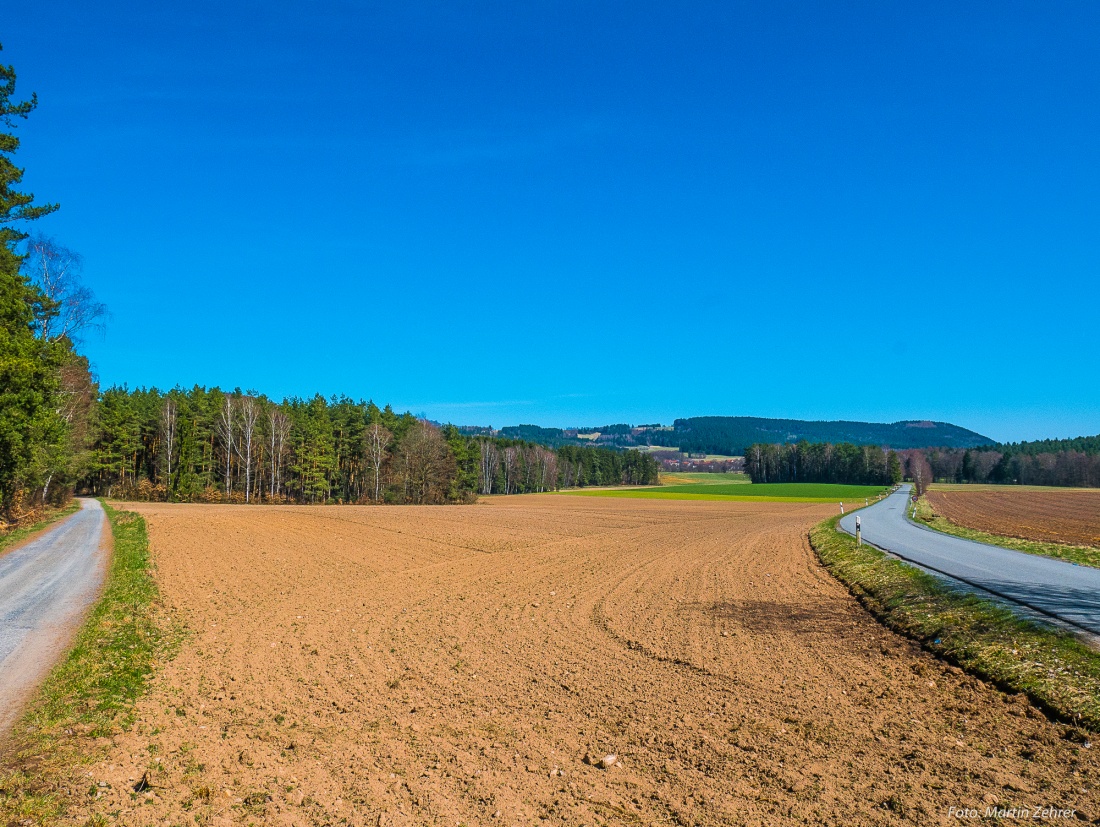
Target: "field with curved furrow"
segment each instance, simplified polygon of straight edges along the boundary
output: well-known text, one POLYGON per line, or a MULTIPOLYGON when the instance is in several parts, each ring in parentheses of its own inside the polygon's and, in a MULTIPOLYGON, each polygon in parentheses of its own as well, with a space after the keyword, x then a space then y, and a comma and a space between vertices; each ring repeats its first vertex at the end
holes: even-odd
POLYGON ((423 825, 490 824, 953 824, 947 808, 1050 804, 1096 818, 1099 761, 1069 728, 1051 723, 1023 700, 1006 696, 883 629, 819 566, 805 539, 806 532, 836 509, 827 504, 660 501, 529 495, 462 507, 251 507, 144 504, 128 506, 146 517, 162 598, 190 634, 137 708, 137 726, 115 738, 107 758, 87 768, 90 796, 78 822, 100 813, 129 824, 212 823, 423 825), (609 769, 585 761, 616 755, 609 769), (147 771, 150 788, 132 792, 147 771))

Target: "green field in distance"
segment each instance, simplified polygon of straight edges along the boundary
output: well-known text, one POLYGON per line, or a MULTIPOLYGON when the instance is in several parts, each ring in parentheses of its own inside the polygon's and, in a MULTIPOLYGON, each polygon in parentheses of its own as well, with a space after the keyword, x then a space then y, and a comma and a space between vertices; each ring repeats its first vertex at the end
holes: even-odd
POLYGON ((774 483, 770 484, 728 483, 724 484, 689 484, 623 489, 583 489, 564 493, 586 496, 621 497, 629 498, 733 501, 849 502, 853 505, 863 505, 862 500, 875 498, 887 490, 886 486, 813 483, 774 483))
POLYGON ((661 471, 661 478, 663 485, 699 484, 713 485, 727 483, 750 483, 749 475, 738 472, 722 472, 721 473, 661 471))

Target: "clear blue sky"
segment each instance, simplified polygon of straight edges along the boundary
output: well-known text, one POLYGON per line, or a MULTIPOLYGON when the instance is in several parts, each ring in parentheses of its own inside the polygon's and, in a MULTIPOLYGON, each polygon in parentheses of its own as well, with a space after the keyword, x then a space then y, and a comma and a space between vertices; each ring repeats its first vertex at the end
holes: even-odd
POLYGON ((63 208, 38 226, 86 257, 86 280, 113 312, 108 331, 85 345, 103 384, 241 386, 276 396, 345 393, 468 424, 648 422, 708 414, 883 420, 941 418, 1004 440, 1100 433, 1100 105, 1100 3, 637 3, 78 2, 5 0, 0 58, 17 68, 20 93, 38 92, 41 107, 20 130, 28 189, 63 208))

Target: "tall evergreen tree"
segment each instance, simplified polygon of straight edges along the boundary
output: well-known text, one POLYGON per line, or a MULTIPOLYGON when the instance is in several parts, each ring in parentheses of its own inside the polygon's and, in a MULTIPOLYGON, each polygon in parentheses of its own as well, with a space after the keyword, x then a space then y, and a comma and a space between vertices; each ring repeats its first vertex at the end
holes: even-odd
POLYGON ((24 172, 13 160, 20 143, 13 130, 18 119, 25 119, 37 106, 36 96, 21 102, 14 100, 16 76, 12 65, 0 65, 0 516, 10 517, 26 494, 43 493, 47 490, 51 464, 64 450, 66 430, 59 403, 60 372, 70 348, 66 342, 49 342, 34 335, 41 320, 58 310, 20 274, 21 259, 16 246, 26 236, 14 225, 44 216, 57 208, 54 204, 34 205, 34 195, 18 191, 24 172))

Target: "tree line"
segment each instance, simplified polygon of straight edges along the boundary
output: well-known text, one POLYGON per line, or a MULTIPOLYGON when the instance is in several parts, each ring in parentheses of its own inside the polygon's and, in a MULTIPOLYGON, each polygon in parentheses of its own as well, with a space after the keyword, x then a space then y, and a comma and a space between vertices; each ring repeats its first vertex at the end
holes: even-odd
POLYGON ((783 444, 755 443, 745 448, 744 469, 753 483, 808 482, 891 485, 901 481, 903 476, 902 462, 897 452, 873 446, 862 446, 844 442, 837 443, 801 441, 783 444))
POLYGON ((994 450, 1002 453, 1019 454, 1034 456, 1041 454, 1058 454, 1068 452, 1075 452, 1088 455, 1095 455, 1100 454, 1100 435, 1093 436, 1083 436, 1067 439, 1048 439, 1032 441, 1024 441, 1016 443, 1001 443, 981 450, 994 450))
POLYGON ((97 407, 95 437, 89 448, 83 484, 89 493, 113 497, 197 502, 392 503, 429 504, 472 501, 479 494, 545 492, 567 487, 631 483, 652 484, 658 481, 657 463, 641 454, 593 447, 564 446, 555 450, 525 441, 466 435, 453 425, 438 426, 412 416, 345 397, 274 401, 261 394, 198 387, 169 391, 117 388, 104 391, 97 407))
POLYGON ((1073 440, 1056 440, 1002 446, 1004 450, 982 449, 963 450, 955 449, 933 449, 906 454, 920 454, 932 481, 959 483, 981 483, 1084 487, 1100 487, 1100 454, 1094 449, 1100 438, 1092 437, 1073 440), (1092 451, 1075 448, 1042 451, 1039 446, 1056 447, 1060 444, 1078 445, 1082 448, 1091 447, 1092 451))
POLYGON ((1084 437, 1073 440, 1054 440, 1003 446, 1006 450, 995 450, 984 446, 970 449, 950 448, 891 450, 884 448, 838 443, 752 444, 745 451, 745 469, 754 483, 771 482, 828 482, 862 484, 894 484, 903 480, 913 482, 919 495, 933 482, 1016 484, 1051 486, 1100 487, 1100 453, 1081 449, 1094 447, 1099 438, 1084 437), (1054 451, 1035 450, 1035 446, 1059 446, 1063 444, 1076 446, 1054 451))
POLYGON ((556 480, 556 488, 628 484, 650 485, 659 483, 660 463, 653 457, 635 450, 623 451, 600 447, 565 445, 552 450, 525 441, 501 438, 478 438, 480 456, 479 477, 479 492, 488 495, 550 490, 546 482, 556 480))

